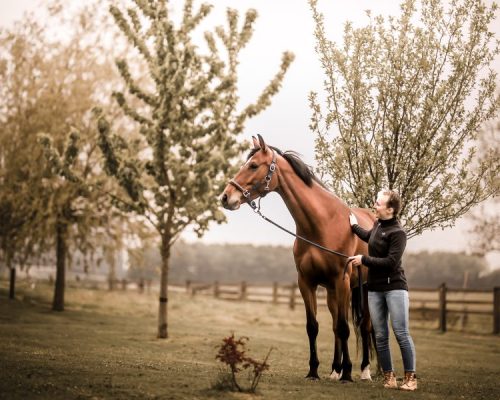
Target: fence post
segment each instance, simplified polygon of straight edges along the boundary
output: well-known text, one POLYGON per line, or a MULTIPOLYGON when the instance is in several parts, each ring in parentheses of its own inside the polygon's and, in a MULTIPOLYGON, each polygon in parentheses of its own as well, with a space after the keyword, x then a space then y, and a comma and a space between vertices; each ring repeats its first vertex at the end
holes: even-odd
POLYGON ((241 287, 240 300, 245 300, 247 297, 247 285, 245 281, 242 281, 241 283, 241 287))
POLYGON ((495 334, 499 334, 500 332, 500 287, 494 287, 493 292, 493 322, 494 320, 493 333, 495 334))
POLYGON ((290 297, 289 305, 290 309, 294 310, 295 306, 295 296, 296 286, 297 286, 295 282, 291 284, 290 297))
POLYGON ((186 280, 185 286, 186 290, 186 293, 189 293, 190 291, 191 286, 191 282, 190 280, 186 280))
POLYGON ((278 302, 278 284, 279 283, 275 282, 273 284, 273 304, 275 304, 275 306, 278 302))
POLYGON ((447 329, 446 324, 447 311, 446 310, 446 298, 447 288, 445 283, 442 283, 439 288, 439 330, 444 333, 447 329))
POLYGON ((215 298, 219 298, 220 293, 219 288, 219 283, 220 282, 216 281, 214 283, 214 296, 215 298))
POLYGON ((462 331, 466 329, 465 328, 468 322, 468 315, 469 315, 467 306, 464 305, 463 308, 463 313, 461 317, 461 327, 462 331))

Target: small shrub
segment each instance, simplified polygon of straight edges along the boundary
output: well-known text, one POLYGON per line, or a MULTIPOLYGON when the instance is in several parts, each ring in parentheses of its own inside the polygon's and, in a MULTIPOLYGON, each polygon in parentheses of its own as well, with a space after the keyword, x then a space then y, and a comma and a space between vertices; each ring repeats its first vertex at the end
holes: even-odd
POLYGON ((248 337, 235 338, 234 333, 230 334, 232 335, 223 339, 218 352, 215 358, 228 366, 230 370, 230 379, 221 377, 220 376, 214 388, 221 390, 227 389, 229 385, 231 390, 237 390, 241 392, 249 392, 254 393, 261 377, 263 372, 269 368, 267 361, 270 354, 273 348, 270 348, 265 358, 262 362, 257 361, 245 355, 246 351, 245 344, 249 341, 248 337), (236 375, 240 372, 249 368, 253 368, 251 375, 252 376, 251 383, 249 388, 244 388, 237 382, 236 375))

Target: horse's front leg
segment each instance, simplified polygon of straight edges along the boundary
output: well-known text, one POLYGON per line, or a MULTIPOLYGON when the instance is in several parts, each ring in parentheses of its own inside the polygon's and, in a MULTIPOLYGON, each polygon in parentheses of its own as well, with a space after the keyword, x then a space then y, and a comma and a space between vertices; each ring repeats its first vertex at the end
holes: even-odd
POLYGON ((341 342, 337 330, 338 312, 337 299, 335 295, 335 291, 331 289, 327 289, 327 304, 332 317, 332 321, 334 337, 334 354, 332 364, 332 370, 330 375, 330 379, 335 380, 339 380, 341 376, 341 372, 342 368, 341 363, 342 357, 341 342))
POLYGON ((350 329, 348 323, 350 296, 350 287, 349 282, 343 281, 337 286, 338 304, 338 312, 337 330, 339 338, 341 342, 342 358, 342 374, 339 381, 346 382, 352 382, 352 364, 349 353, 348 345, 348 341, 350 333, 350 329))
POLYGON ((319 361, 317 354, 316 340, 319 330, 319 325, 316 318, 317 309, 316 290, 316 286, 309 285, 299 276, 298 285, 304 302, 306 314, 306 328, 308 336, 310 352, 309 365, 309 372, 306 377, 306 378, 314 380, 319 379, 318 371, 319 361))

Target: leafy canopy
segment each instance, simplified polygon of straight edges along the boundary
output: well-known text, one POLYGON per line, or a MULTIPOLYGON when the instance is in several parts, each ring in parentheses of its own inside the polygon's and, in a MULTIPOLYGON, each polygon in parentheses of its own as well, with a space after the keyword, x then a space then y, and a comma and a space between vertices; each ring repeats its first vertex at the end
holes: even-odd
POLYGON ((475 156, 474 141, 482 124, 497 115, 500 105, 499 96, 495 94, 497 73, 491 68, 492 61, 499 53, 499 46, 489 28, 495 19, 496 4, 488 7, 478 0, 454 0, 444 5, 441 0, 402 1, 400 17, 372 17, 368 11, 369 25, 355 29, 350 22, 345 25, 343 46, 327 39, 324 18, 318 9, 318 0, 309 0, 315 23, 316 49, 325 73, 326 105, 322 107, 316 93, 310 94, 311 128, 316 137, 315 144, 319 171, 336 193, 353 205, 371 207, 378 191, 387 188, 399 190, 402 200, 401 218, 410 238, 427 229, 450 226, 474 205, 499 191, 494 179, 500 171, 499 162, 493 151, 480 159, 475 156))
POLYGON ((105 171, 115 177, 128 196, 126 209, 145 215, 165 240, 172 244, 186 226, 191 225, 200 237, 205 231, 210 221, 223 222, 225 218, 218 205, 218 198, 227 177, 232 171, 232 165, 244 149, 238 139, 247 119, 256 115, 269 106, 272 98, 278 91, 293 57, 291 53, 284 53, 280 70, 264 89, 256 102, 238 110, 237 69, 239 54, 251 38, 257 11, 249 9, 240 28, 238 11, 227 9, 227 27, 218 26, 214 32, 206 31, 204 37, 206 44, 205 51, 193 42, 192 33, 211 10, 211 5, 203 4, 195 12, 192 0, 186 0, 181 21, 177 26, 173 21, 166 1, 136 1, 135 6, 124 10, 112 6, 110 10, 118 26, 135 48, 142 61, 142 68, 134 68, 147 72, 143 75, 137 74, 126 59, 117 60, 116 64, 124 81, 126 90, 114 92, 114 97, 122 110, 137 126, 137 134, 134 140, 125 141, 120 135, 112 133, 111 126, 101 110, 96 110, 100 135, 99 145, 106 158, 105 171))

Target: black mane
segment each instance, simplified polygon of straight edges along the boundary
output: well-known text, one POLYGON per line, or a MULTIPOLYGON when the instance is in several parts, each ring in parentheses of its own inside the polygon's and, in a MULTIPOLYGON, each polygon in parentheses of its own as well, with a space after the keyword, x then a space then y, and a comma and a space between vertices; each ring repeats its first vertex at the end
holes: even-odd
MULTIPOLYGON (((293 151, 287 151, 283 152, 279 149, 273 146, 267 146, 277 152, 281 156, 290 164, 295 172, 303 181, 308 187, 312 186, 313 180, 319 184, 323 187, 325 187, 323 183, 315 176, 311 166, 308 165, 302 161, 298 153, 293 151)), ((261 148, 253 148, 247 157, 247 160, 251 158, 261 148)))

